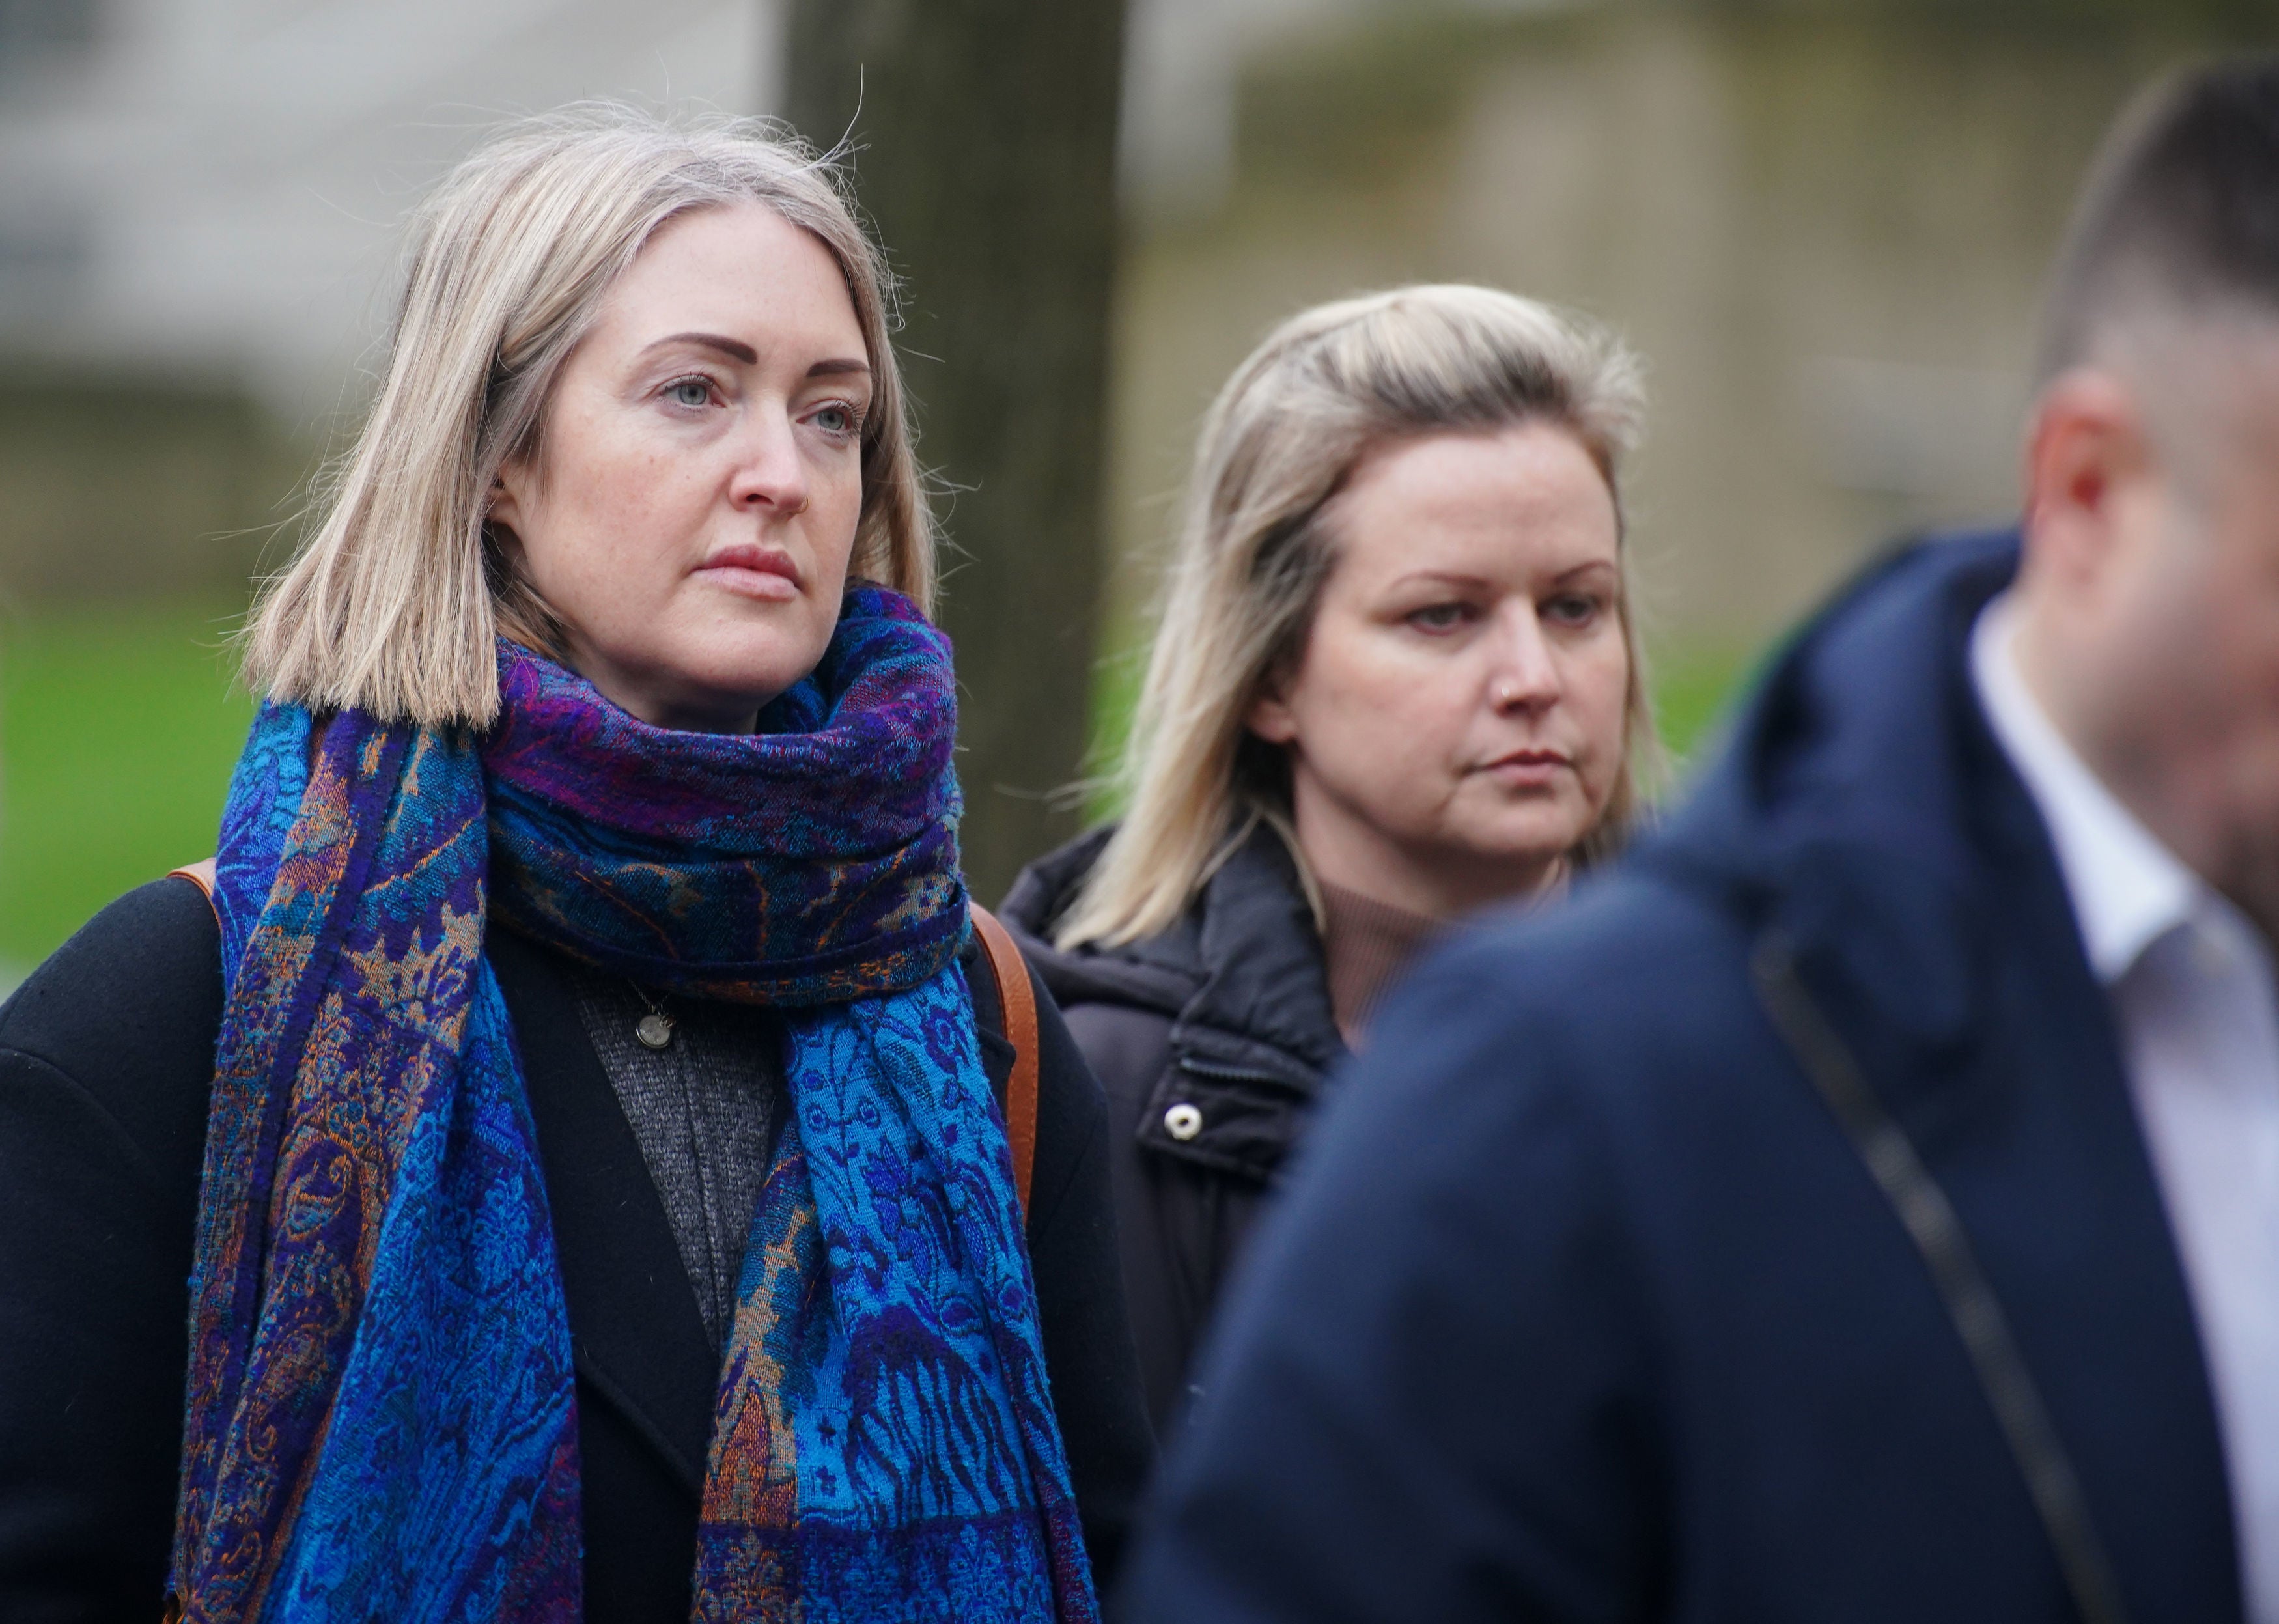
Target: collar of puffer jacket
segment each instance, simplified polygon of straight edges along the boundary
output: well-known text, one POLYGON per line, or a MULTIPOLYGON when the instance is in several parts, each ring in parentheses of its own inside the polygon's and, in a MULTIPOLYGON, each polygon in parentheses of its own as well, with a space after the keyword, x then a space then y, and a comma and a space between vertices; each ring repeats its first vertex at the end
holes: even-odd
POLYGON ((1278 1170, 1331 1067, 1347 1053, 1331 1014, 1321 942, 1292 856, 1278 834, 1261 824, 1214 874, 1186 915, 1159 934, 1113 948, 1050 946, 1049 936, 1113 831, 1095 831, 1025 869, 999 910, 1060 1003, 1113 1003, 1159 1014, 1170 1021, 1172 1063, 1138 1127, 1140 1142, 1150 1151, 1239 1176, 1265 1180, 1278 1170))

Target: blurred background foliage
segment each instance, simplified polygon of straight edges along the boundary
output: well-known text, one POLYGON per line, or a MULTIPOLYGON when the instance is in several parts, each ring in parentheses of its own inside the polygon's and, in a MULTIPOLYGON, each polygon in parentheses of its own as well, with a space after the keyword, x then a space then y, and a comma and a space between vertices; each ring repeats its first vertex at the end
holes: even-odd
MULTIPOLYGON (((1096 769, 1121 737, 1155 576, 1197 419, 1218 382, 1270 325, 1308 302, 1404 280, 1478 279, 1572 304, 1615 323, 1649 357, 1655 410, 1630 499, 1657 699, 1673 747, 1693 744, 1766 638, 1874 546, 1905 530, 2007 516, 2037 282, 2089 148, 2132 86, 2185 53, 2279 40, 2279 7, 2252 0, 1128 0, 1096 495, 1060 532, 1099 537, 1095 600, 994 617, 987 583, 1020 566, 1022 538, 988 533, 992 502, 956 497, 949 530, 971 566, 950 575, 951 614, 978 670, 1001 635, 1048 647, 1076 678, 1045 687, 1071 719, 1041 755, 968 776, 978 820, 1070 781, 1086 731, 1096 769)), ((600 93, 663 105, 779 112, 802 102, 787 0, 0 0, 0 981, 43 955, 111 895, 211 849, 217 811, 249 709, 224 647, 257 571, 288 548, 303 484, 352 425, 396 273, 395 224, 418 191, 497 117, 600 93)), ((928 267, 888 239, 914 289, 913 333, 930 331, 928 267)), ((865 186, 891 186, 892 152, 858 154, 865 186)), ((987 448, 986 436, 938 417, 938 445, 987 448)), ((968 0, 864 0, 875 15, 968 0)), ((1009 851, 976 885, 994 896, 1009 851)))

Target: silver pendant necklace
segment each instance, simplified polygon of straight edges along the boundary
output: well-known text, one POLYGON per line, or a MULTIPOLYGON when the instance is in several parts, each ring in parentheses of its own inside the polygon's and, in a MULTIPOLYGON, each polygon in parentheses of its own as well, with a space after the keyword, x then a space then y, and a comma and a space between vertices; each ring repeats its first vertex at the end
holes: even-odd
POLYGON ((648 1009, 636 1023, 634 1029, 636 1038, 646 1047, 654 1051, 663 1051, 671 1045, 676 1023, 656 1000, 637 984, 629 983, 648 1009))

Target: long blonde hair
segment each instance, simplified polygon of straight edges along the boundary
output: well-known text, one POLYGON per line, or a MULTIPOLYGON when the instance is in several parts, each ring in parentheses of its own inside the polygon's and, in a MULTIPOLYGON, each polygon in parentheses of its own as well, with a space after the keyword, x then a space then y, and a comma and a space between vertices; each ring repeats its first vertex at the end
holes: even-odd
POLYGON ((771 124, 727 119, 685 128, 623 106, 592 103, 510 125, 460 165, 423 203, 412 221, 408 272, 377 399, 351 451, 316 494, 310 537, 288 568, 265 586, 244 633, 246 678, 257 689, 321 711, 356 707, 386 720, 487 725, 497 715, 496 635, 546 648, 556 642, 556 622, 485 528, 488 491, 503 464, 541 458, 543 422, 556 379, 618 277, 662 225, 688 211, 756 201, 816 237, 840 264, 864 341, 876 392, 861 444, 863 500, 850 569, 931 605, 935 539, 890 337, 892 280, 880 254, 856 219, 835 164, 771 124))
MULTIPOLYGON (((1619 469, 1643 428, 1644 395, 1638 359, 1608 331, 1585 319, 1499 290, 1454 285, 1408 287, 1319 306, 1285 322, 1235 372, 1204 418, 1153 648, 1120 774, 1128 809, 1054 935, 1060 945, 1114 945, 1155 933, 1176 922, 1220 862, 1263 820, 1295 850, 1285 753, 1248 733, 1246 719, 1264 684, 1299 658, 1337 548, 1324 510, 1367 451, 1394 438, 1549 422, 1570 431, 1599 465, 1621 516, 1619 469)), ((1623 762, 1602 819, 1573 855, 1592 860, 1618 846, 1638 807, 1638 776, 1654 736, 1636 633, 1625 549, 1621 616, 1630 666, 1623 762)))

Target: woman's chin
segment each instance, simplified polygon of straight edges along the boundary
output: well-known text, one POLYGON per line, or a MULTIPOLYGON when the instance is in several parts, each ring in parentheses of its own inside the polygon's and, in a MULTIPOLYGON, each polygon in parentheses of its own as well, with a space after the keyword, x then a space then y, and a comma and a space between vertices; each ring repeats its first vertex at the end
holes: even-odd
POLYGON ((628 694, 612 693, 607 682, 595 681, 606 694, 631 713, 653 724, 687 732, 750 732, 759 710, 807 678, 819 663, 824 649, 787 648, 778 639, 766 647, 711 651, 688 659, 655 662, 645 680, 627 684, 628 694))
POLYGON ((1449 829, 1450 843, 1466 847, 1485 860, 1515 862, 1554 861, 1569 851, 1586 835, 1591 824, 1590 808, 1572 791, 1498 799, 1498 805, 1477 805, 1464 809, 1473 813, 1449 829))
POLYGON ((780 678, 774 674, 730 673, 725 680, 716 675, 699 681, 687 677, 639 684, 615 684, 587 672, 604 697, 640 721, 667 731, 703 733, 739 733, 753 732, 759 712, 797 681, 803 673, 780 678))
POLYGON ((1475 831, 1474 838, 1461 843, 1474 863, 1508 874, 1515 889, 1523 891, 1561 862, 1584 838, 1580 821, 1570 818, 1544 818, 1516 827, 1508 824, 1499 828, 1475 831))

